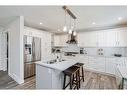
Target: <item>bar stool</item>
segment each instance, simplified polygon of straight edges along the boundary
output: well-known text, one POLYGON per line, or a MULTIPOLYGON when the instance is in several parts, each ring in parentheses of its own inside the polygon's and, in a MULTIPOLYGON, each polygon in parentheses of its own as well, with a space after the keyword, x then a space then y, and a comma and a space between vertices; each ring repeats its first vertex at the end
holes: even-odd
POLYGON ((79 83, 79 89, 80 87, 80 82, 82 79, 84 83, 84 72, 83 65, 85 64, 81 63, 77 63, 73 65, 76 66, 80 68, 79 72, 80 72, 81 69, 81 74, 79 73, 79 78, 80 76, 79 83))
POLYGON ((64 75, 64 78, 63 89, 66 89, 70 84, 70 89, 74 89, 72 88, 77 89, 75 88, 79 89, 79 72, 80 68, 76 66, 72 66, 67 69, 63 71, 64 75), (70 80, 69 81, 66 85, 66 77, 68 76, 70 80))

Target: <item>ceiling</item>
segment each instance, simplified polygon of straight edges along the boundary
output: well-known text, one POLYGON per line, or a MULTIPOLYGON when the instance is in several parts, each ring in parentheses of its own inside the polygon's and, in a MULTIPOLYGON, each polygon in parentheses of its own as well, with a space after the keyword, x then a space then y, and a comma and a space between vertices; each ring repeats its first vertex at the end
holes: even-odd
MULTIPOLYGON (((5 27, 8 23, 12 21, 15 16, 24 16, 25 20, 25 25, 28 26, 44 30, 60 33, 64 24, 65 13, 61 6, 0 6, 0 26, 1 26, 5 27), (40 22, 44 23, 40 25, 40 22), (60 31, 57 30, 60 29, 60 31)), ((125 24, 127 23, 127 6, 68 6, 70 10, 74 13, 77 18, 76 23, 76 27, 77 31, 83 31, 96 28, 99 27, 115 26, 125 24), (119 20, 117 19, 120 18, 119 20)), ((68 27, 70 22, 70 17, 68 16, 67 15, 67 19, 68 27)))

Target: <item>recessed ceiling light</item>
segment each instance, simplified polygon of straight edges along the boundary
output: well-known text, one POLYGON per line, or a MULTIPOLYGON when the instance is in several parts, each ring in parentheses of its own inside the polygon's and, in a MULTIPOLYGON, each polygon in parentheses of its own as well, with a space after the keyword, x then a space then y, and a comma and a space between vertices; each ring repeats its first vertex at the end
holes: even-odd
POLYGON ((44 23, 40 22, 40 25, 44 23))
POLYGON ((93 22, 91 23, 94 25, 97 23, 93 22))
POLYGON ((123 18, 122 17, 118 17, 118 20, 122 20, 123 18))

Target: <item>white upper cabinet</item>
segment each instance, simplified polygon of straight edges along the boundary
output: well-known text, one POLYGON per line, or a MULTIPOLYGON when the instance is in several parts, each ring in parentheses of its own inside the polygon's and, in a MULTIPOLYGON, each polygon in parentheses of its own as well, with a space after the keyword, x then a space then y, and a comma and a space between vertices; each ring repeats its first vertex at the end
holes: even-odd
POLYGON ((87 41, 89 41, 88 37, 88 33, 78 33, 77 37, 78 45, 79 46, 88 46, 89 44, 89 42, 87 41))
POLYGON ((54 35, 54 46, 59 46, 60 44, 60 36, 58 35, 54 35))
POLYGON ((99 31, 98 34, 98 38, 97 36, 98 40, 98 46, 101 47, 112 47, 116 46, 116 36, 117 38, 116 33, 118 32, 111 30, 105 30, 103 31, 99 31))
POLYGON ((120 47, 127 46, 127 28, 121 28, 117 29, 111 29, 98 31, 86 32, 78 33, 78 45, 84 47, 120 47))
POLYGON ((89 32, 89 35, 87 36, 88 38, 88 43, 90 44, 87 44, 91 47, 96 47, 98 45, 97 38, 97 32, 96 31, 94 32, 89 32))
POLYGON ((118 37, 117 42, 117 46, 121 46, 122 47, 127 46, 127 29, 120 29, 117 34, 117 39, 118 37))
MULTIPOLYGON (((86 32, 81 32, 77 33, 77 36, 78 46, 83 47, 122 47, 127 46, 127 28, 120 28, 116 29, 111 29, 105 30, 86 32)), ((65 35, 55 35, 54 38, 54 45, 57 46, 64 46, 68 45, 66 43, 68 39, 68 35, 67 34, 65 35)))
POLYGON ((78 33, 77 37, 78 45, 78 46, 89 47, 93 47, 97 46, 97 32, 86 32, 84 33, 78 33))
POLYGON ((62 35, 54 35, 54 46, 66 46, 68 44, 66 43, 69 39, 68 38, 68 35, 66 34, 62 35))
POLYGON ((69 39, 68 38, 68 35, 62 35, 61 34, 60 39, 61 46, 66 46, 68 44, 66 43, 69 39))
POLYGON ((98 31, 97 36, 97 41, 98 45, 96 46, 101 47, 107 46, 107 39, 106 41, 107 36, 106 33, 108 32, 104 31, 98 31))

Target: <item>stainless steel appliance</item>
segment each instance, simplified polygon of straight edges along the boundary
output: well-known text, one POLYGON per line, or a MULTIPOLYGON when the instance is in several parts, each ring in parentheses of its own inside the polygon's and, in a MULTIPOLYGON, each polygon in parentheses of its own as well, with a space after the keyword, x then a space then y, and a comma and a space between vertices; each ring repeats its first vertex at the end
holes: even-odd
POLYGON ((41 38, 28 36, 24 36, 24 77, 27 78, 31 76, 35 75, 35 63, 34 62, 42 60, 41 59, 41 38))

